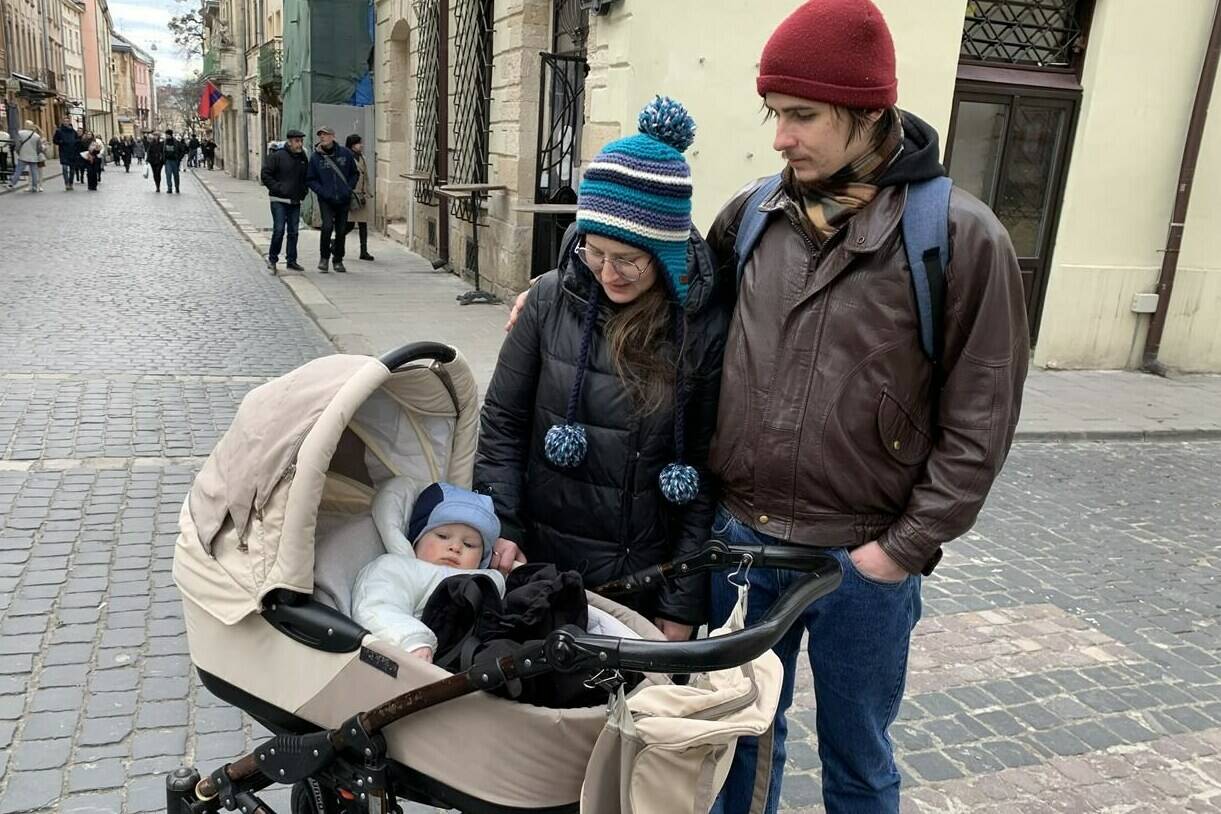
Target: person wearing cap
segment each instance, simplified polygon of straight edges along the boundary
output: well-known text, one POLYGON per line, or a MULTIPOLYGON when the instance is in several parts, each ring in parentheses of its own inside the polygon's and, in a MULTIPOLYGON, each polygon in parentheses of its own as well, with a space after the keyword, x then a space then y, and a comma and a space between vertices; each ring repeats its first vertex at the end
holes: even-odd
POLYGON ((165 180, 168 194, 174 193, 181 194, 180 185, 180 169, 181 161, 186 157, 186 146, 184 142, 175 138, 172 129, 166 129, 163 146, 163 152, 165 167, 165 180))
POLYGON ((287 235, 286 258, 286 268, 295 271, 305 270, 297 261, 298 232, 301 204, 308 192, 306 181, 309 163, 303 148, 305 135, 300 129, 289 129, 286 134, 286 140, 282 147, 270 151, 264 159, 259 181, 268 189, 273 226, 272 235, 267 257, 267 268, 275 275, 282 243, 287 235))
MULTIPOLYGON (((576 223, 563 240, 558 268, 542 276, 530 291, 517 324, 504 343, 484 403, 474 477, 475 490, 492 497, 503 528, 492 565, 506 571, 521 558, 579 571, 591 587, 702 549, 708 538, 715 498, 705 462, 714 424, 728 306, 715 295, 713 258, 691 224, 691 177, 683 152, 693 143, 695 124, 682 104, 660 96, 639 114, 639 133, 607 144, 587 168, 579 188, 576 223)), ((655 621, 668 639, 685 640, 706 617, 706 584, 688 578, 633 597, 629 604, 655 621)))
POLYGON ((328 262, 336 273, 347 272, 344 264, 346 229, 352 193, 359 180, 359 173, 354 155, 347 148, 335 142, 334 131, 328 127, 321 127, 315 132, 319 140, 309 161, 306 185, 315 193, 321 215, 319 272, 328 273, 328 262))
POLYGON ((373 507, 374 523, 388 552, 365 566, 358 575, 352 597, 353 618, 375 636, 429 662, 437 645, 437 636, 419 620, 430 597, 442 580, 457 574, 482 574, 491 580, 503 597, 506 582, 500 572, 489 567, 494 545, 501 532, 491 499, 449 483, 433 483, 411 501, 413 489, 408 478, 393 478, 375 495, 373 507))
MULTIPOLYGON (((1004 227, 984 204, 957 187, 949 193, 949 249, 939 359, 926 355, 901 228, 910 186, 943 176, 935 130, 897 105, 895 50, 885 19, 871 0, 808 0, 779 25, 763 49, 756 85, 775 128, 773 147, 785 163, 779 182, 756 206, 769 216, 737 283, 738 299, 728 337, 719 415, 709 463, 724 489, 712 533, 727 542, 820 547, 837 559, 845 575, 839 587, 811 605, 775 648, 786 670, 766 774, 758 775, 761 747, 752 738, 740 741, 716 813, 750 811, 757 778, 769 781, 766 812, 777 811, 785 759, 786 711, 792 702, 797 661, 805 634, 813 677, 824 805, 828 812, 898 812, 900 780, 888 734, 903 695, 911 633, 921 614, 921 581, 939 561, 942 546, 970 529, 1004 461, 1018 420, 1029 340, 1019 262, 1004 227)), ((749 184, 723 208, 708 236, 725 278, 734 281, 739 269, 735 243, 747 204, 766 180, 749 184)), ((759 619, 799 574, 758 568, 749 571, 749 619, 759 619)), ((712 580, 712 622, 726 618, 738 596, 735 586, 712 580)))

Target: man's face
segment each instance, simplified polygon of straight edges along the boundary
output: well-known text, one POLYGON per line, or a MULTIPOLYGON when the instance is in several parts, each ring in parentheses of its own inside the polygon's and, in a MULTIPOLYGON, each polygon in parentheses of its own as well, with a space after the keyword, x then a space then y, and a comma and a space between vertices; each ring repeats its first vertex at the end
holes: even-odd
POLYGON ((65 116, 62 121, 62 125, 70 127, 71 125, 71 121, 70 117, 65 116))
POLYGON ((299 137, 295 137, 287 140, 287 144, 288 148, 291 152, 298 153, 303 150, 303 138, 299 137))
POLYGON ((328 149, 334 144, 334 135, 329 133, 319 133, 319 138, 321 146, 328 149))
MULTIPOLYGON (((851 120, 829 104, 776 93, 768 93, 764 103, 775 122, 774 149, 783 156, 800 182, 812 183, 824 180, 866 153, 870 147, 871 140, 868 131, 850 138, 851 120)), ((881 117, 881 110, 871 117, 874 121, 881 117)))

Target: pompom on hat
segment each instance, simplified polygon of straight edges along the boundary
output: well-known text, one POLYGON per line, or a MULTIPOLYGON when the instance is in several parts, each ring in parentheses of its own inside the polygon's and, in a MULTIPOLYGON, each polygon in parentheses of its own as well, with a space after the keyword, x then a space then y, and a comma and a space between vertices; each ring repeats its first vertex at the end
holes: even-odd
MULTIPOLYGON (((696 125, 683 104, 660 95, 644 107, 638 117, 638 133, 607 144, 586 169, 579 188, 576 223, 579 233, 600 235, 648 251, 661 270, 660 276, 673 304, 676 346, 683 349, 688 279, 688 244, 692 230, 691 215, 692 186, 689 166, 682 155, 694 141, 696 125)), ((575 421, 602 289, 595 279, 583 318, 583 334, 577 371, 564 422, 549 428, 544 440, 544 454, 556 467, 573 468, 583 463, 589 448, 585 428, 575 421)), ((666 499, 675 504, 688 503, 699 491, 699 473, 684 461, 686 387, 681 356, 676 378, 675 443, 678 460, 665 466, 659 476, 659 487, 666 499)))
POLYGON ((895 105, 897 101, 897 84, 894 43, 883 15, 871 0, 808 0, 778 26, 764 47, 756 89, 761 97, 773 92, 850 108, 879 109, 895 105))

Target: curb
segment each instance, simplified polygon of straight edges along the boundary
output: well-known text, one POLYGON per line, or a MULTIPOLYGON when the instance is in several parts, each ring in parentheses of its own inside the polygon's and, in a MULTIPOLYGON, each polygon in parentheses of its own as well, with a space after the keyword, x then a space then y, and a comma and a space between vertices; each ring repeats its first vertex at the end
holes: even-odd
POLYGON ((1185 429, 1119 430, 1074 430, 1052 431, 1032 430, 1015 432, 1014 443, 1091 443, 1114 442, 1161 442, 1184 441, 1221 441, 1221 429, 1185 429))
MULTIPOLYGON (((369 340, 358 332, 355 325, 342 314, 317 286, 304 275, 296 272, 278 273, 274 274, 291 293, 302 309, 337 350, 341 352, 366 355, 376 355, 369 340)), ((237 209, 222 195, 218 192, 193 168, 191 173, 220 208, 239 233, 257 252, 265 270, 264 242, 263 237, 256 227, 243 217, 237 209)))

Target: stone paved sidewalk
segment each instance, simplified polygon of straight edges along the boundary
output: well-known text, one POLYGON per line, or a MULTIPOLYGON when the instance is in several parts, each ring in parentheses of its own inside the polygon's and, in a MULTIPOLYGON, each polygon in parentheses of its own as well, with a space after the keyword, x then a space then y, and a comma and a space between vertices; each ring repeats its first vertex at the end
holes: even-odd
MULTIPOLYGON (((375 264, 348 262, 349 275, 320 275, 313 269, 317 261, 317 232, 303 228, 300 245, 305 274, 283 277, 304 307, 341 349, 375 353, 412 338, 431 338, 453 343, 472 360, 480 387, 487 385, 502 338, 507 309, 499 306, 457 306, 452 298, 469 287, 452 275, 435 272, 427 261, 386 237, 370 235, 370 250, 378 258, 375 264)), ((1192 375, 1166 379, 1133 372, 1032 370, 1027 380, 1019 440, 1100 440, 1173 438, 1221 438, 1221 376, 1192 375)), ((244 237, 264 255, 270 236, 270 223, 265 189, 255 182, 235 180, 223 172, 196 171, 197 178, 210 190, 244 237)))

